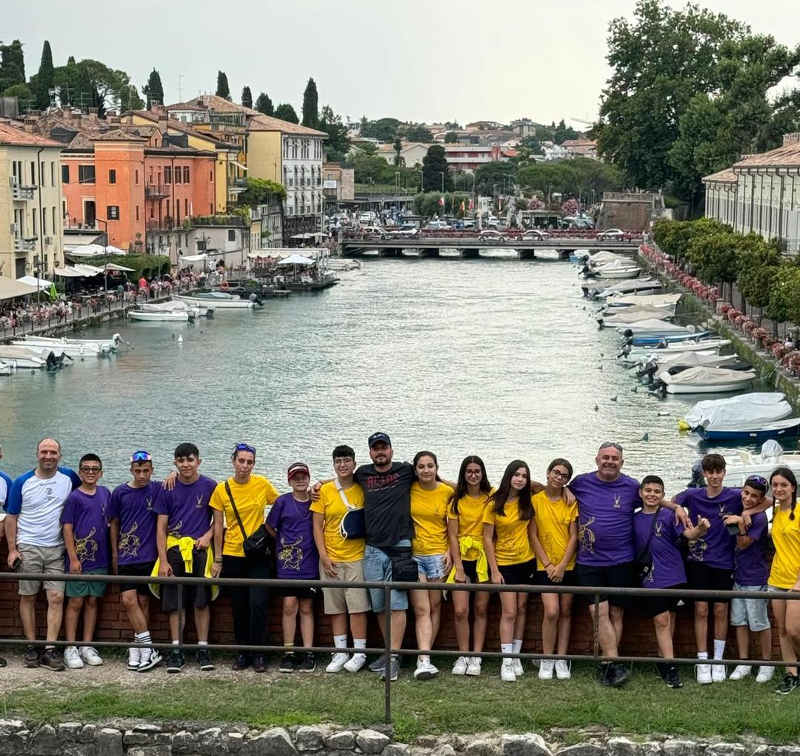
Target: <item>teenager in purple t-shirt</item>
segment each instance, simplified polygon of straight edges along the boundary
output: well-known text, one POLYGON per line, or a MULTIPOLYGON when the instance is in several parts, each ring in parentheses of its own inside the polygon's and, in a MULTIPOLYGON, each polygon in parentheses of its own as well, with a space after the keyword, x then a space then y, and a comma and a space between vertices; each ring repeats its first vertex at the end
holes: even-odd
MULTIPOLYGON (((650 475, 643 478, 640 489, 643 510, 634 515, 634 533, 637 565, 649 567, 647 574, 641 577, 641 585, 645 588, 678 589, 686 584, 686 574, 680 546, 681 538, 695 538, 701 536, 707 531, 709 523, 702 517, 695 527, 686 528, 676 520, 674 512, 663 505, 664 493, 664 482, 659 476, 650 475)), ((673 638, 678 598, 673 596, 663 597, 643 597, 637 603, 645 615, 652 617, 660 655, 667 661, 656 664, 663 679, 669 688, 681 688, 682 684, 677 666, 669 660, 674 659, 673 638)))
MULTIPOLYGON (((154 502, 160 487, 158 483, 151 481, 153 466, 151 454, 143 450, 137 450, 130 458, 131 480, 117 487, 111 495, 110 524, 112 563, 115 574, 142 577, 150 576, 157 556, 156 533, 157 514, 154 509, 154 502)), ((120 598, 134 633, 134 644, 150 644, 149 619, 150 603, 147 583, 121 583, 120 588, 120 598)), ((157 649, 136 647, 128 648, 128 670, 145 672, 161 662, 161 656, 157 649)))
MULTIPOLYGON (((742 505, 744 510, 756 510, 751 516, 749 529, 743 516, 731 516, 726 519, 726 525, 736 525, 738 529, 735 552, 734 591, 767 591, 769 568, 768 550, 769 546, 768 522, 766 514, 762 511, 768 486, 766 479, 760 476, 752 476, 747 478, 741 490, 742 505)), ((736 629, 738 655, 740 659, 749 659, 750 631, 758 637, 762 659, 770 659, 772 652, 772 637, 767 608, 768 599, 754 599, 732 598, 730 611, 731 623, 736 629)), ((768 683, 774 675, 774 665, 761 665, 757 671, 756 683, 768 683)), ((750 675, 751 666, 738 664, 730 676, 730 680, 741 680, 750 675)))
MULTIPOLYGON (((287 476, 292 491, 281 496, 274 502, 265 523, 276 539, 276 579, 319 580, 319 556, 313 536, 313 520, 310 508, 311 501, 309 490, 310 475, 308 466, 300 461, 288 467, 287 476)), ((296 588, 283 587, 283 644, 286 650, 279 667, 281 672, 312 672, 315 668, 315 656, 311 651, 299 655, 293 651, 296 635, 298 610, 300 615, 300 629, 303 645, 308 647, 313 645, 314 626, 313 601, 316 589, 312 587, 300 586, 296 588)))
MULTIPOLYGON (((110 565, 110 550, 108 528, 108 513, 111 495, 108 489, 97 484, 102 475, 102 462, 96 454, 86 454, 80 460, 78 473, 82 484, 70 494, 65 503, 61 516, 66 553, 66 568, 69 574, 106 574, 110 565)), ((99 598, 105 593, 106 582, 86 580, 66 582, 65 593, 68 599, 64 620, 66 640, 71 644, 64 650, 64 663, 67 668, 73 669, 82 668, 84 663, 94 666, 102 664, 103 660, 91 645, 96 624, 99 598), (83 635, 80 650, 76 646, 77 628, 83 612, 83 635)))
MULTIPOLYGON (((213 559, 209 550, 213 533, 212 524, 212 510, 208 503, 216 486, 216 481, 199 474, 200 459, 198 447, 191 443, 181 443, 174 451, 174 461, 178 473, 171 488, 162 486, 153 505, 157 516, 157 548, 160 577, 177 576, 208 577, 213 559), (191 556, 192 569, 187 572, 183 551, 191 556)), ((211 591, 208 585, 185 586, 161 584, 162 609, 169 614, 171 642, 174 646, 167 660, 167 673, 179 673, 184 665, 183 653, 178 647, 180 626, 183 622, 183 614, 187 605, 193 606, 198 643, 201 647, 196 656, 201 670, 208 671, 215 669, 207 649, 210 618, 211 591), (182 610, 178 612, 178 591, 183 595, 182 610)))
MULTIPOLYGON (((733 586, 734 552, 737 538, 728 532, 725 522, 725 517, 742 514, 741 492, 739 488, 723 488, 726 465, 724 457, 718 454, 707 454, 702 459, 701 466, 707 485, 703 488, 690 488, 677 495, 673 501, 687 509, 692 520, 703 517, 709 520, 710 528, 706 534, 690 543, 687 564, 688 587, 698 590, 731 590, 733 586)), ((701 684, 726 681, 725 664, 708 664, 708 601, 694 601, 694 628, 698 659, 702 660, 697 666, 697 681, 701 684)), ((728 599, 721 599, 713 602, 714 622, 714 644, 713 659, 722 661, 728 632, 728 599)))

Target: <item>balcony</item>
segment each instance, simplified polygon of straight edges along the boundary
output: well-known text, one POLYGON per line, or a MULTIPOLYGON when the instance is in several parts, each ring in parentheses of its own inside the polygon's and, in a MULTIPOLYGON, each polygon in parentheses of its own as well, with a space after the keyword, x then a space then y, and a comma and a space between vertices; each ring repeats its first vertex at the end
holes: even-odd
POLYGON ((14 252, 20 254, 25 254, 29 252, 35 251, 36 245, 37 237, 24 238, 14 237, 14 252))
POLYGON ((12 198, 15 201, 27 201, 34 200, 35 196, 36 187, 32 185, 22 185, 17 178, 12 176, 10 179, 12 198))
POLYGON ((151 218, 146 220, 146 231, 171 231, 178 227, 175 222, 175 219, 171 216, 167 216, 160 218, 151 218))
POLYGON ((243 178, 238 178, 229 182, 228 190, 230 194, 237 195, 247 190, 247 179, 243 178))
POLYGON ((170 191, 164 185, 160 184, 145 184, 145 199, 162 199, 170 195, 170 191))

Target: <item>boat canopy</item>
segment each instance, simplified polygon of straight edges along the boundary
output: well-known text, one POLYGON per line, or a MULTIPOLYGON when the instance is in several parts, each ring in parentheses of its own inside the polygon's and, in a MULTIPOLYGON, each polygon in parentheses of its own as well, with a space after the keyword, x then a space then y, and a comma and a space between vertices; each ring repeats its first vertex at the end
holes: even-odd
POLYGON ((775 392, 753 392, 733 397, 714 400, 705 400, 697 402, 685 416, 685 420, 688 426, 693 428, 701 425, 707 428, 720 427, 738 427, 762 425, 786 418, 791 414, 792 410, 783 393, 775 392))
POLYGON ((738 382, 745 382, 756 377, 755 370, 743 370, 739 371, 721 368, 702 366, 691 367, 674 375, 661 373, 658 377, 672 385, 691 385, 704 386, 727 385, 738 382))

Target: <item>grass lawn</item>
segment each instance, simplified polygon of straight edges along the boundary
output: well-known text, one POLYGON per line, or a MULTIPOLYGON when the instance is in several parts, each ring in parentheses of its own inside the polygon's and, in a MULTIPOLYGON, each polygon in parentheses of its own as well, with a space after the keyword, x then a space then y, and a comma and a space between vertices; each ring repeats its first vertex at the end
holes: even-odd
MULTIPOLYGON (((457 678, 445 672, 430 682, 415 682, 406 667, 392 687, 392 708, 396 739, 409 742, 421 734, 533 731, 599 725, 612 733, 637 735, 708 736, 731 738, 750 733, 781 743, 796 739, 799 692, 785 697, 773 693, 778 680, 758 686, 753 679, 699 687, 692 679, 688 668, 684 672, 685 688, 671 691, 656 677, 653 666, 638 666, 630 683, 621 690, 603 688, 594 681, 592 666, 578 665, 571 681, 539 681, 530 666, 523 679, 514 684, 500 682, 497 664, 486 664, 481 678, 457 678)), ((330 722, 347 726, 367 726, 383 722, 383 687, 374 673, 291 675, 245 673, 235 678, 215 678, 215 674, 168 676, 160 670, 146 676, 146 683, 130 684, 120 666, 120 682, 92 683, 90 676, 83 682, 64 684, 63 672, 0 694, 2 715, 40 722, 75 721, 102 721, 122 717, 156 721, 246 724, 253 727, 330 722)), ((441 659, 440 670, 450 670, 446 660, 441 659)))

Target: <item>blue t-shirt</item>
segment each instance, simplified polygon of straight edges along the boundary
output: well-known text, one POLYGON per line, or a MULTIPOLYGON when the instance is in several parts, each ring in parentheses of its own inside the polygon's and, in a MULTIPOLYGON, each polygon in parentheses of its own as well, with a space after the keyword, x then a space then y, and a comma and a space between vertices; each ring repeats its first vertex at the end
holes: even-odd
MULTIPOLYGON (((98 485, 94 494, 89 494, 79 489, 72 492, 65 503, 61 517, 61 524, 72 524, 76 552, 83 572, 108 568, 110 563, 110 547, 108 525, 108 513, 111 495, 107 488, 98 485)), ((69 558, 67 554, 66 561, 66 569, 69 570, 69 558)))
POLYGON ((750 529, 746 533, 753 541, 746 549, 735 548, 735 582, 741 586, 763 586, 767 584, 769 569, 767 555, 770 541, 768 531, 768 520, 765 512, 761 512, 752 516, 750 529))
POLYGON ((688 509, 692 523, 696 525, 698 517, 706 517, 710 523, 710 528, 704 536, 690 542, 689 546, 688 561, 701 562, 718 569, 734 570, 734 553, 737 537, 728 533, 724 520, 727 515, 738 515, 742 514, 741 490, 737 488, 723 488, 717 496, 709 498, 706 487, 687 489, 675 497, 676 502, 688 509))
POLYGON ((159 515, 167 515, 168 519, 167 533, 177 537, 201 538, 210 529, 212 520, 212 510, 209 503, 212 494, 217 485, 215 481, 207 477, 200 475, 196 481, 187 485, 176 479, 173 490, 168 492, 163 486, 159 489, 153 505, 154 511, 159 515))
POLYGON ((4 472, 0 471, 0 507, 4 512, 13 482, 11 478, 4 472))
POLYGON ((135 488, 126 483, 115 488, 111 497, 109 519, 118 519, 120 524, 117 548, 118 564, 125 565, 154 562, 157 557, 156 530, 157 515, 153 506, 161 484, 151 480, 145 487, 135 488))
POLYGON ((286 579, 319 579, 318 564, 319 558, 313 536, 312 514, 310 510, 310 501, 302 502, 295 499, 292 493, 286 493, 277 498, 271 509, 265 522, 276 531, 277 568, 275 577, 286 579))
POLYGON ((675 521, 675 512, 665 507, 661 507, 657 514, 638 511, 634 517, 635 544, 637 556, 644 553, 649 541, 649 549, 652 559, 652 568, 647 580, 641 584, 646 588, 668 588, 686 583, 687 579, 680 546, 684 527, 675 521))

